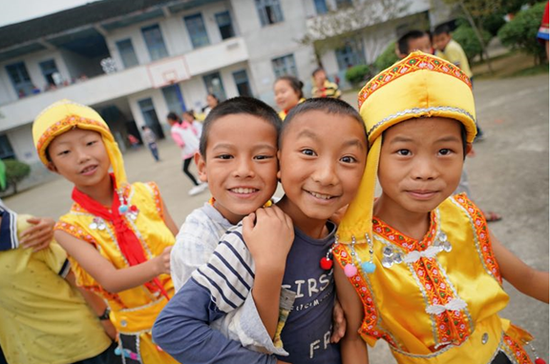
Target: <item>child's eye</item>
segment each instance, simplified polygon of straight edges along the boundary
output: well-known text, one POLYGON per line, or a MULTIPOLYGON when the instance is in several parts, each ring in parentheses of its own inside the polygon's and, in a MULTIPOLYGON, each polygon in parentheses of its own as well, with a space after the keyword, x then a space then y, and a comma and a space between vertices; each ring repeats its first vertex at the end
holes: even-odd
POLYGON ((257 160, 266 160, 271 159, 274 157, 270 155, 257 155, 259 156, 254 156, 254 159, 257 160))
POLYGON ((396 153, 401 156, 409 156, 411 155, 411 151, 406 149, 398 149, 396 153))
POLYGON ((94 141, 90 141, 85 145, 90 146, 95 144, 99 141, 95 140, 92 140, 94 141))
POLYGON ((356 163, 358 161, 355 157, 349 156, 345 156, 341 158, 341 161, 345 163, 356 163))
POLYGON ((223 155, 219 155, 216 157, 217 159, 228 160, 233 158, 233 156, 228 154, 221 154, 223 155))
POLYGON ((69 154, 69 150, 65 150, 61 151, 58 153, 57 152, 57 156, 60 156, 69 154))
POLYGON ((311 156, 315 156, 316 154, 313 150, 309 149, 304 149, 300 151, 302 152, 301 153, 305 155, 311 156))
POLYGON ((444 156, 452 154, 454 152, 450 149, 445 148, 440 150, 439 149, 439 154, 444 156))

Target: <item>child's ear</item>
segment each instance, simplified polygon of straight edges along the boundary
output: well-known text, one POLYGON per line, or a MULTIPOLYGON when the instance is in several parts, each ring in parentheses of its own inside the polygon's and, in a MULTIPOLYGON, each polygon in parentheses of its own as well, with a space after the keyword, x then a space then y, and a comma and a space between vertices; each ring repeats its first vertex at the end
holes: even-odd
POLYGON ((466 146, 466 155, 469 155, 473 148, 473 144, 471 143, 467 143, 466 146))
POLYGON ((278 170, 276 176, 280 183, 281 173, 280 157, 281 157, 280 151, 277 151, 278 166, 278 170))
POLYGON ((201 182, 208 182, 207 174, 206 169, 206 162, 200 152, 196 152, 194 155, 194 161, 196 165, 201 182))
POLYGON ((56 167, 53 163, 53 162, 50 161, 47 166, 47 169, 52 172, 59 174, 59 173, 56 167))

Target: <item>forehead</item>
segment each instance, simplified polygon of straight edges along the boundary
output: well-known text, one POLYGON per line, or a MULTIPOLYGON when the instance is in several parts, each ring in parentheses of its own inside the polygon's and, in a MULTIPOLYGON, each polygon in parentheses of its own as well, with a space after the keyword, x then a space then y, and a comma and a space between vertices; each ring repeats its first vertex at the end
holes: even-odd
POLYGON ((366 140, 364 128, 361 122, 349 115, 341 113, 330 113, 320 110, 310 110, 302 113, 296 116, 291 120, 282 137, 282 141, 293 138, 297 138, 302 136, 306 137, 315 135, 316 137, 330 139, 339 139, 357 138, 362 141, 366 140))
POLYGON ((238 144, 248 140, 253 142, 260 141, 274 143, 277 137, 277 130, 271 123, 258 116, 247 114, 232 114, 223 116, 213 121, 208 132, 208 147, 211 147, 218 143, 227 142, 238 144), (246 132, 246 138, 243 137, 246 132))
POLYGON ((55 137, 50 144, 50 146, 61 143, 66 143, 79 140, 88 137, 100 137, 101 139, 101 134, 98 132, 90 130, 82 129, 75 127, 55 137))
POLYGON ((416 118, 407 120, 399 123, 391 127, 384 132, 385 137, 388 138, 397 135, 426 135, 426 133, 437 134, 442 134, 457 133, 459 136, 461 132, 461 122, 450 118, 434 117, 424 117, 422 118, 416 118))

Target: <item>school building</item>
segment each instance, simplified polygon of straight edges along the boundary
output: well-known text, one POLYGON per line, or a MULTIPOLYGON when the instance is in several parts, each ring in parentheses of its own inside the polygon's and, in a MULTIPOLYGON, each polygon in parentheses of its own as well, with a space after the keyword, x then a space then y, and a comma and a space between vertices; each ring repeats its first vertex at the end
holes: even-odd
MULTIPOLYGON (((112 129, 123 150, 129 133, 140 138, 141 126, 148 124, 162 139, 169 129, 165 119, 169 111, 180 112, 189 109, 200 111, 205 105, 206 93, 215 93, 221 100, 240 95, 255 96, 275 106, 272 87, 276 77, 285 74, 295 75, 305 83, 306 97, 311 91, 311 74, 320 59, 330 78, 338 78, 345 89, 345 71, 349 66, 373 62, 387 44, 403 31, 427 22, 434 24, 439 20, 431 0, 410 0, 408 6, 398 14, 361 24, 337 47, 316 55, 315 46, 298 42, 317 24, 330 24, 330 17, 346 17, 355 2, 370 0, 101 0, 53 14, 0 28, 0 159, 15 158, 33 165, 39 164, 33 146, 31 129, 32 121, 45 106, 65 98, 91 106, 100 112, 112 129)), ((328 36, 343 37, 336 33, 328 36)))

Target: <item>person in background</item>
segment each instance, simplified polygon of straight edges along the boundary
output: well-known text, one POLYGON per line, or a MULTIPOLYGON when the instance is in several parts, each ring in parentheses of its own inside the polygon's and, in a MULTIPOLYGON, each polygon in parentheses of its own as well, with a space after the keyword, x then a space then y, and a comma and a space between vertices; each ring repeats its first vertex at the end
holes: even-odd
POLYGON ((396 44, 396 53, 399 59, 402 59, 408 56, 410 52, 417 51, 421 51, 430 54, 434 54, 434 50, 431 43, 430 34, 424 31, 420 30, 411 30, 399 38, 396 44))
POLYGON ((208 93, 206 98, 207 106, 203 111, 206 118, 212 109, 218 105, 220 101, 216 95, 212 93, 208 93))
POLYGON ((546 5, 545 9, 541 22, 540 27, 537 34, 537 38, 544 44, 548 62, 549 52, 549 2, 547 2, 546 5))
POLYGON ((143 130, 142 136, 144 141, 147 145, 153 156, 155 160, 155 161, 159 162, 160 161, 158 149, 158 146, 156 142, 156 136, 154 132, 146 125, 142 125, 142 132, 143 130))
POLYGON ((200 140, 200 136, 201 138, 203 127, 203 123, 197 120, 192 110, 187 110, 189 111, 184 111, 182 115, 184 121, 188 122, 190 124, 194 127, 197 132, 197 135, 200 140))
POLYGON ((312 97, 323 97, 340 98, 342 93, 339 89, 337 84, 329 81, 327 78, 325 70, 322 68, 317 68, 312 74, 313 81, 314 85, 312 89, 312 97))
POLYGON ((306 100, 303 93, 303 82, 293 76, 287 76, 280 76, 275 82, 274 87, 275 100, 277 105, 281 110, 279 113, 279 117, 284 121, 285 117, 292 108, 306 100))

